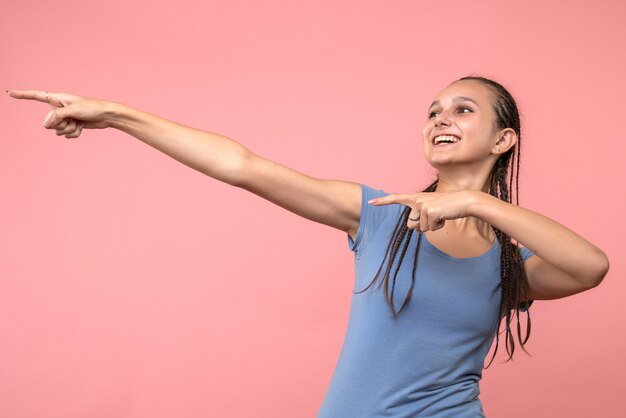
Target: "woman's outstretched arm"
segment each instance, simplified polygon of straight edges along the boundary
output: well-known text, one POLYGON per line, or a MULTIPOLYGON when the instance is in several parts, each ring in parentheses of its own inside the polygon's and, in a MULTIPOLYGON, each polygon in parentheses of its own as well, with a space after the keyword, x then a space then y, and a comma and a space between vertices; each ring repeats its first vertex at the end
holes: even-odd
POLYGON ((9 95, 14 98, 35 100, 49 103, 52 108, 44 122, 44 127, 57 130, 57 135, 64 135, 69 138, 77 138, 83 129, 115 128, 134 137, 192 168, 218 180, 254 193, 300 216, 347 232, 355 239, 359 223, 361 207, 361 186, 357 183, 346 181, 314 178, 255 154, 237 141, 222 135, 186 126, 124 104, 62 93, 48 93, 36 90, 9 90, 9 95))

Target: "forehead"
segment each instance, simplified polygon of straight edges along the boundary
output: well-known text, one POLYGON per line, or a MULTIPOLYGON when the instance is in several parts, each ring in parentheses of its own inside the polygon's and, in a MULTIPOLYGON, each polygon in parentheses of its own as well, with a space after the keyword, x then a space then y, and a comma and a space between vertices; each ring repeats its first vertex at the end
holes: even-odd
POLYGON ((492 100, 492 93, 489 87, 488 87, 479 81, 473 80, 462 80, 460 81, 456 81, 445 88, 435 97, 435 101, 445 104, 449 102, 456 97, 466 97, 475 101, 480 105, 485 106, 490 104, 492 100))

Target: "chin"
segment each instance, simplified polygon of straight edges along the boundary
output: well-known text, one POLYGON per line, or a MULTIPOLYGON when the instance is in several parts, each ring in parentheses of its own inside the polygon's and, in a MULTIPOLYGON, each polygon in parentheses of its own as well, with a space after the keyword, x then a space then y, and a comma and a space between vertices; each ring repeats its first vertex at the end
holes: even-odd
POLYGON ((451 158, 443 158, 437 159, 425 158, 428 164, 432 167, 438 170, 443 167, 448 167, 455 164, 455 161, 451 158))

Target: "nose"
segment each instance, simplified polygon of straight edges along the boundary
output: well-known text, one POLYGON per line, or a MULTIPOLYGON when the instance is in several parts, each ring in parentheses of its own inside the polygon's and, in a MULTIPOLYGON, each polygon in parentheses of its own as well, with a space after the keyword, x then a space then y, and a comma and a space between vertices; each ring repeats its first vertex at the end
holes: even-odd
POLYGON ((438 113, 435 118, 434 121, 436 127, 445 126, 449 126, 449 121, 447 117, 442 117, 442 113, 438 113))

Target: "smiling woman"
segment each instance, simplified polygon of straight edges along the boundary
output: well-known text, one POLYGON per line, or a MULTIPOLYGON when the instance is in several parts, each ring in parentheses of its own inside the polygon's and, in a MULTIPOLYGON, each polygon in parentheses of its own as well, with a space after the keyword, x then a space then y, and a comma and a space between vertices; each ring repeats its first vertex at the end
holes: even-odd
MULTIPOLYGON (((424 153, 429 163, 439 171, 437 179, 422 192, 458 191, 464 189, 480 190, 508 203, 512 203, 512 181, 516 180, 516 204, 518 199, 517 182, 521 144, 521 131, 519 113, 514 99, 502 85, 483 77, 464 77, 444 90, 429 108, 428 119, 423 129, 424 153), (463 94, 469 93, 476 99, 463 94)), ((507 348, 511 359, 514 349, 514 342, 510 335, 511 309, 521 309, 526 311, 533 301, 529 293, 529 287, 520 251, 507 234, 477 218, 465 218, 465 225, 459 224, 459 229, 463 229, 486 242, 481 245, 465 245, 461 232, 454 242, 444 238, 440 233, 431 240, 453 252, 468 254, 464 248, 486 248, 494 239, 491 234, 491 229, 502 249, 499 254, 501 259, 500 284, 502 296, 499 311, 500 317, 506 316, 507 348)), ((410 243, 412 232, 406 222, 400 222, 392 234, 390 261, 395 259, 398 248, 404 243, 404 249, 410 243)), ((411 196, 400 202, 407 206, 399 217, 419 225, 421 218, 424 225, 426 216, 413 218, 408 217, 412 206, 424 207, 424 202, 413 202, 411 196)), ((389 262, 383 276, 384 283, 388 281, 392 263, 389 262)), ((439 227, 432 230, 443 228, 446 217, 440 215, 437 221, 439 227)), ((419 239, 414 260, 418 259, 419 239)), ((395 283, 398 271, 397 267, 393 279, 395 283)), ((498 345, 497 341, 492 360, 495 356, 498 345)), ((521 341, 519 326, 518 337, 521 341)), ((387 300, 393 300, 393 294, 387 300)))
POLYGON ((419 194, 392 194, 364 185, 360 227, 355 240, 350 241, 351 249, 356 252, 356 287, 346 339, 320 417, 351 416, 485 416, 478 395, 483 363, 495 336, 496 344, 489 366, 498 351, 500 321, 505 318, 506 348, 511 360, 515 344, 510 325, 513 311, 517 319, 517 336, 523 350, 530 333, 530 307, 535 299, 552 299, 577 293, 598 285, 608 270, 608 260, 602 251, 565 227, 539 214, 518 206, 518 183, 521 142, 520 118, 514 99, 501 84, 483 77, 465 77, 448 86, 431 105, 423 131, 423 148, 426 159, 438 172, 437 179, 419 194), (520 310, 527 313, 526 337, 522 339, 519 321, 520 310), (384 290, 384 298, 366 292, 377 282, 384 290), (393 299, 397 294, 403 296, 399 304, 393 299), (402 263, 410 253, 412 263, 402 263), (513 182, 515 186, 515 206, 513 202, 513 182))
POLYGON ((79 138, 85 129, 115 128, 138 139, 207 176, 251 192, 309 220, 328 225, 346 233, 350 250, 355 253, 355 287, 344 345, 318 417, 359 417, 382 416, 413 417, 484 417, 478 394, 484 361, 494 339, 498 350, 500 322, 505 319, 507 353, 512 358, 515 345, 510 326, 513 311, 517 318, 517 337, 523 347, 530 334, 530 316, 526 316, 528 333, 522 341, 518 312, 528 311, 534 300, 562 298, 597 286, 609 270, 608 258, 600 249, 562 225, 538 213, 518 206, 518 187, 521 129, 517 105, 506 89, 497 82, 481 77, 465 77, 444 88, 431 105, 423 130, 423 151, 427 162, 439 172, 435 181, 416 194, 391 194, 361 183, 315 178, 259 156, 229 137, 185 126, 120 103, 62 93, 33 90, 7 90, 11 97, 47 103, 51 108, 44 120, 44 127, 68 138, 79 138), (379 278, 378 289, 385 287, 383 293, 370 289, 379 278), (398 310, 394 297, 404 295, 398 310))

